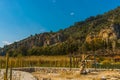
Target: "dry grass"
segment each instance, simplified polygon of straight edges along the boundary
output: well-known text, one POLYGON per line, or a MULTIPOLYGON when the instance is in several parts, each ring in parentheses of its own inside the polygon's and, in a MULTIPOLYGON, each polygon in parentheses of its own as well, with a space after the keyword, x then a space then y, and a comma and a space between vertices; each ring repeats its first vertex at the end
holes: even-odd
MULTIPOLYGON (((69 65, 69 57, 67 56, 28 56, 24 57, 17 57, 13 58, 13 57, 10 58, 12 62, 14 68, 15 67, 68 67, 69 65)), ((4 68, 5 66, 5 57, 0 57, 0 62, 1 66, 0 67, 4 68)))

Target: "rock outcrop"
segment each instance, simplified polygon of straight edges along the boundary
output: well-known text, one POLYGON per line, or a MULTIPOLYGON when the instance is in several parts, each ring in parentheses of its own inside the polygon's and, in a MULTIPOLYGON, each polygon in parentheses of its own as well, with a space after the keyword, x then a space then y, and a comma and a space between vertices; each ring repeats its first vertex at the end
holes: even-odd
POLYGON ((101 29, 100 32, 93 32, 88 34, 86 38, 86 42, 90 43, 92 41, 95 39, 97 39, 107 42, 111 42, 116 41, 119 37, 120 39, 120 34, 118 30, 120 30, 118 28, 120 27, 118 25, 114 25, 109 27, 108 27, 104 29, 101 29))

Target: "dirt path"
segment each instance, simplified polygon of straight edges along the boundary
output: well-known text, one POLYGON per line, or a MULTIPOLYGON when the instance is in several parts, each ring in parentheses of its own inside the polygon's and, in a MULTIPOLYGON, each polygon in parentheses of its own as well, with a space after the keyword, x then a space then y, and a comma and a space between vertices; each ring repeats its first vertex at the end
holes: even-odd
MULTIPOLYGON (((23 72, 23 71, 14 71, 12 72, 12 80, 38 80, 33 75, 27 72, 23 72)), ((5 73, 5 70, 0 70, 0 80, 4 80, 4 73, 5 73)), ((8 74, 8 77, 10 74, 8 74)), ((9 73, 9 72, 8 72, 9 73)))

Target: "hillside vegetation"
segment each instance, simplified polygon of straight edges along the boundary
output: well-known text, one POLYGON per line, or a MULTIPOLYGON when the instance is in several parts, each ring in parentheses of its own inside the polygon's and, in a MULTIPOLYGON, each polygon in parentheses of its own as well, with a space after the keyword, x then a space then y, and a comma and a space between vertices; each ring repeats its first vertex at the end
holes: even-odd
POLYGON ((73 25, 68 28, 59 30, 58 32, 51 32, 53 31, 38 34, 32 35, 27 38, 17 42, 12 43, 14 44, 4 46, 4 48, 0 48, 0 52, 4 55, 7 52, 9 52, 11 56, 21 56, 40 55, 67 55, 71 53, 74 54, 72 53, 76 54, 85 52, 87 53, 91 51, 92 51, 106 50, 106 49, 110 50, 114 51, 112 50, 118 51, 120 46, 120 39, 119 41, 120 35, 120 7, 117 8, 101 15, 93 16, 88 18, 84 21, 77 22, 73 25))

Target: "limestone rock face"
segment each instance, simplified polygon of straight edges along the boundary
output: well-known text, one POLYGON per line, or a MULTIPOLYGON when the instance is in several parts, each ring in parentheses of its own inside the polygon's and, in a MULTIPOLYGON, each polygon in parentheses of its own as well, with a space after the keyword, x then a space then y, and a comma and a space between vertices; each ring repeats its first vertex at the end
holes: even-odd
POLYGON ((96 38, 98 37, 94 34, 96 33, 91 33, 89 34, 88 34, 86 38, 86 42, 90 43, 92 41, 96 38))
POLYGON ((113 26, 103 29, 99 30, 101 31, 96 33, 93 32, 88 34, 86 38, 86 42, 90 43, 90 42, 94 40, 92 39, 98 38, 96 39, 100 39, 107 42, 108 41, 112 42, 120 38, 120 29, 119 31, 120 26, 116 25, 113 25, 113 26))
POLYGON ((107 40, 112 41, 117 39, 117 35, 116 32, 113 27, 111 27, 107 29, 102 29, 98 35, 102 40, 107 41, 107 40))
POLYGON ((44 41, 40 41, 44 43, 43 46, 45 46, 55 44, 61 42, 62 42, 63 38, 63 35, 58 33, 59 34, 51 35, 43 40, 44 41))

